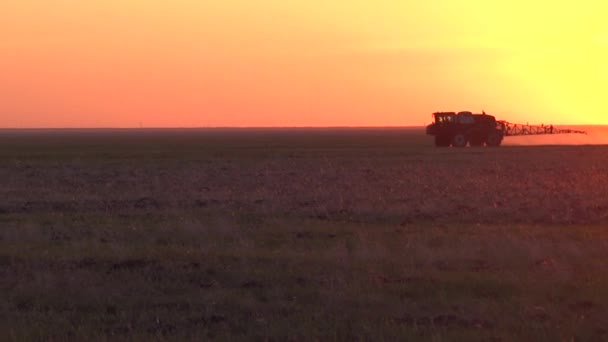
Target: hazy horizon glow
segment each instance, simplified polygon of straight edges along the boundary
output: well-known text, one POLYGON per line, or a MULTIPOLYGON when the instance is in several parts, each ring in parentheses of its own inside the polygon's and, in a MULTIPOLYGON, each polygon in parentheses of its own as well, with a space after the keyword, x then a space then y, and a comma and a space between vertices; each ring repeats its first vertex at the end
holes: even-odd
POLYGON ((608 25, 605 20, 608 4, 598 0, 548 1, 414 0, 333 0, 259 0, 177 0, 172 2, 156 0, 28 0, 0 3, 0 127, 140 127, 273 126, 405 126, 428 124, 431 112, 441 110, 483 110, 512 122, 571 124, 608 124, 604 102, 608 72, 608 25))

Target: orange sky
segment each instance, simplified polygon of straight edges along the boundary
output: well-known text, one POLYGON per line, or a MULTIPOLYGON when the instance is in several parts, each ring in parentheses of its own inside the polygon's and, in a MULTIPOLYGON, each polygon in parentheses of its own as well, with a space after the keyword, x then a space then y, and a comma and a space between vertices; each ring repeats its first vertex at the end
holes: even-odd
POLYGON ((608 4, 601 0, 555 1, 514 0, 506 1, 466 0, 135 0, 22 0, 0 2, 0 127, 279 126, 355 126, 423 125, 430 121, 430 113, 437 110, 485 110, 504 120, 535 123, 608 124, 606 99, 608 76, 608 4))

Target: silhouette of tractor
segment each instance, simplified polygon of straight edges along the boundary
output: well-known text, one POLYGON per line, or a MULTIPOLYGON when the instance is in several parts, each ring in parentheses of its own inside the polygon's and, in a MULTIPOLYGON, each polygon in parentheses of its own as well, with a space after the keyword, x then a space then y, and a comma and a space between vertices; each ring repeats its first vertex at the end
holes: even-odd
POLYGON ((459 112, 433 112, 434 122, 426 127, 426 134, 434 136, 436 146, 441 147, 446 147, 451 146, 455 147, 476 146, 483 146, 496 147, 501 145, 504 137, 509 136, 536 135, 555 134, 574 133, 585 134, 587 132, 568 129, 558 129, 551 126, 542 125, 538 126, 515 124, 504 121, 497 121, 494 116, 482 112, 482 114, 474 114, 468 111, 463 111, 459 112))

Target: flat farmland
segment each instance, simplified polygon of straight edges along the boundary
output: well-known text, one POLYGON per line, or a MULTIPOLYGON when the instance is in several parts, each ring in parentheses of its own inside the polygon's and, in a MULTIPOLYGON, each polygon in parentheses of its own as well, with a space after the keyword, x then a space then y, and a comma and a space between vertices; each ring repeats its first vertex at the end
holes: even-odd
POLYGON ((528 146, 517 143, 497 148, 435 148, 421 129, 201 129, 197 130, 0 130, 0 337, 4 340, 365 340, 596 341, 608 338, 608 145, 528 146))

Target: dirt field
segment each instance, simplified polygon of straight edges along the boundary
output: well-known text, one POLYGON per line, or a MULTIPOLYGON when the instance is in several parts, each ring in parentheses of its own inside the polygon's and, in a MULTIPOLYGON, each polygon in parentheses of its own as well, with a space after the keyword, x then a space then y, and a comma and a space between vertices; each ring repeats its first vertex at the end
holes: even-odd
POLYGON ((498 148, 436 149, 420 129, 222 130, 0 131, 0 336, 1 340, 232 339, 277 340, 371 340, 596 341, 608 338, 608 146, 505 146, 498 148))

